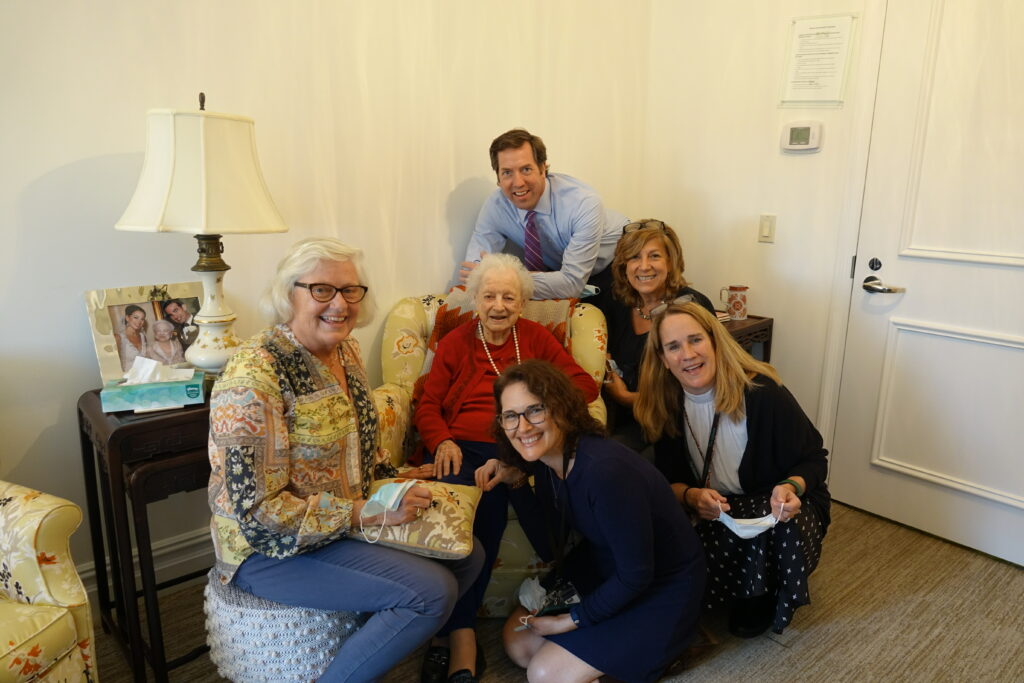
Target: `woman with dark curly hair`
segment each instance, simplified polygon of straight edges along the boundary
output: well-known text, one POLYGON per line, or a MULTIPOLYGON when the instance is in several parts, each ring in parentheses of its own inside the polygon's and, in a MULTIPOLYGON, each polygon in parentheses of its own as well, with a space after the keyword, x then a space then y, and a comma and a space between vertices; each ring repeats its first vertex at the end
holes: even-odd
POLYGON ((635 456, 626 447, 605 437, 602 425, 589 415, 584 398, 563 373, 544 361, 528 360, 505 371, 493 386, 498 415, 495 431, 500 461, 491 460, 477 471, 477 483, 485 489, 528 472, 534 475, 537 496, 554 543, 557 577, 571 582, 583 599, 558 616, 536 616, 519 606, 506 623, 503 634, 506 652, 515 663, 526 668, 529 681, 591 681, 605 674, 624 681, 653 681, 680 655, 694 631, 705 577, 704 556, 694 532, 665 479, 651 464, 635 456), (570 554, 564 546, 571 529, 584 539, 570 554))

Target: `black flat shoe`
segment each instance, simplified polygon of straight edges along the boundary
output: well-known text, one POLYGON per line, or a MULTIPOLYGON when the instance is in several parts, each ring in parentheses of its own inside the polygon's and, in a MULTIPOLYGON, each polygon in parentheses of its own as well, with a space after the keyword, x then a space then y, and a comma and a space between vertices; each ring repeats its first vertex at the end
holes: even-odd
POLYGON ((776 596, 772 594, 766 594, 757 597, 738 600, 733 607, 729 617, 728 629, 731 634, 741 638, 754 638, 765 632, 771 625, 775 610, 776 596))
POLYGON ((474 676, 468 669, 461 669, 454 673, 447 679, 448 683, 478 683, 478 676, 474 676))
POLYGON ((435 646, 430 646, 426 652, 421 669, 421 683, 444 683, 449 680, 448 673, 450 655, 450 651, 448 647, 435 646))

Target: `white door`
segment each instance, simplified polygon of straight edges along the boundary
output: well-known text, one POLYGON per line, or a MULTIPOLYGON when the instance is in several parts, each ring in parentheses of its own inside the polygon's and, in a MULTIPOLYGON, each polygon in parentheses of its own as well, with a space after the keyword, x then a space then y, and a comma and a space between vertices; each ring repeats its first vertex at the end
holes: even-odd
POLYGON ((897 0, 888 2, 829 484, 835 499, 1018 564, 1024 564, 1024 39, 1024 2, 1013 0, 897 0), (868 293, 861 284, 872 275, 888 286, 906 288, 904 293, 868 293))

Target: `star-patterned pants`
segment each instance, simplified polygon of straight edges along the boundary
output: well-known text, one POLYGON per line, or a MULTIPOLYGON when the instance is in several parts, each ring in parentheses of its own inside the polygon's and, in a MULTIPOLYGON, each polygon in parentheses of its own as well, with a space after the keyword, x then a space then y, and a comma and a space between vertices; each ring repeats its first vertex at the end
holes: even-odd
MULTIPOLYGON (((807 578, 817 565, 826 528, 816 507, 805 500, 799 515, 751 539, 741 539, 719 521, 700 520, 695 528, 705 548, 708 576, 704 598, 705 608, 710 609, 730 604, 734 599, 755 597, 766 594, 777 594, 777 600, 772 630, 779 634, 789 624, 797 607, 810 603, 807 578)), ((729 514, 736 519, 760 518, 770 513, 770 494, 726 496, 731 507, 729 514)))

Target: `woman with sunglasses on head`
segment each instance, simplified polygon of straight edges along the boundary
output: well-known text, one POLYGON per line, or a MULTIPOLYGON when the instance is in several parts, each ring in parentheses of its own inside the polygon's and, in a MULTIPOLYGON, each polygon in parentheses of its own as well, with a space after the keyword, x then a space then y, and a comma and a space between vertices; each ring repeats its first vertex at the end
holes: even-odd
POLYGON ((613 299, 605 301, 603 306, 609 330, 608 351, 610 362, 605 378, 605 393, 611 397, 609 421, 613 437, 641 453, 648 446, 633 415, 633 406, 636 400, 641 359, 654 311, 672 301, 681 298, 696 301, 714 315, 714 305, 705 295, 690 287, 683 275, 684 259, 679 240, 671 227, 656 219, 646 219, 625 225, 616 248, 611 268, 613 277, 613 299))
POLYGON ((652 465, 630 453, 624 446, 605 437, 603 427, 588 412, 583 396, 560 371, 544 361, 527 361, 505 371, 493 386, 498 418, 495 426, 500 462, 490 462, 477 473, 478 483, 486 489, 501 481, 528 472, 535 476, 535 490, 554 545, 558 580, 571 582, 582 599, 562 614, 534 616, 520 605, 509 618, 503 632, 506 652, 516 664, 527 669, 528 681, 587 682, 605 675, 624 681, 655 681, 683 651, 694 633, 705 579, 704 555, 692 528, 664 478, 652 465), (584 539, 570 554, 566 545, 570 529, 584 539))
MULTIPOLYGON (((373 479, 396 476, 388 453, 380 448, 378 416, 353 329, 369 322, 373 312, 360 251, 331 238, 314 238, 297 242, 282 259, 261 308, 276 324, 243 343, 229 361, 213 389, 210 406, 210 457, 212 468, 209 491, 218 578, 252 594, 282 604, 322 610, 373 613, 363 627, 346 639, 319 681, 375 681, 425 641, 446 621, 458 597, 474 582, 484 556, 477 547, 466 559, 442 562, 357 540, 362 526, 403 525, 432 503, 430 491, 414 485, 403 497, 396 512, 362 515, 373 479)), ((282 653, 282 657, 318 660, 322 653, 282 653)))
POLYGON ((807 578, 819 561, 823 537, 829 524, 830 496, 826 483, 827 455, 820 435, 771 365, 754 359, 740 347, 717 318, 695 303, 670 304, 654 321, 641 369, 640 390, 635 412, 646 436, 655 444, 655 464, 669 480, 680 504, 698 518, 696 529, 707 552, 709 580, 706 607, 731 606, 729 630, 739 637, 755 637, 771 626, 778 634, 789 624, 797 607, 809 603, 807 578))

